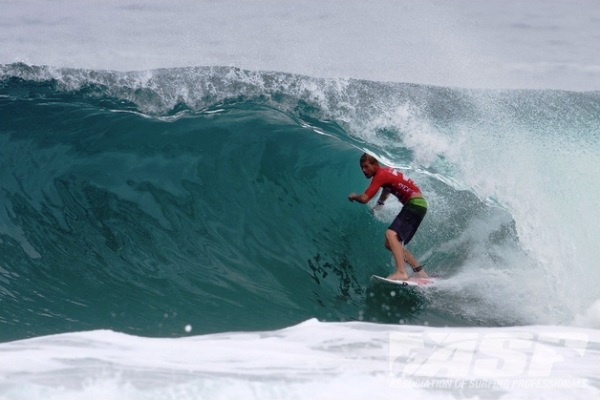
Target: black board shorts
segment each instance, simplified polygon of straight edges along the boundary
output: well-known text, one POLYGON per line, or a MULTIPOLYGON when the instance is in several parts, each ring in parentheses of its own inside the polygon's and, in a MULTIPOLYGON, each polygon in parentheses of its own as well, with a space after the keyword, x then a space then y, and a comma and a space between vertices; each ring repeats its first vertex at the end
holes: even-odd
POLYGON ((419 198, 417 202, 413 202, 413 199, 405 204, 388 229, 392 230, 398 234, 399 239, 404 245, 408 244, 414 235, 425 216, 427 209, 424 199, 419 198), (425 206, 422 205, 424 202, 425 206))

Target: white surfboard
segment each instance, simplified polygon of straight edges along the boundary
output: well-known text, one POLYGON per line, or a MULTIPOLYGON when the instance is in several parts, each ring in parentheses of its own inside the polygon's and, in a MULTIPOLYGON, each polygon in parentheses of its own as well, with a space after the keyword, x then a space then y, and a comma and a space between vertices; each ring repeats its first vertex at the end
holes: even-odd
POLYGON ((370 279, 371 284, 390 284, 401 287, 406 286, 424 286, 432 283, 432 278, 410 278, 406 281, 400 280, 394 280, 375 275, 372 275, 370 279))

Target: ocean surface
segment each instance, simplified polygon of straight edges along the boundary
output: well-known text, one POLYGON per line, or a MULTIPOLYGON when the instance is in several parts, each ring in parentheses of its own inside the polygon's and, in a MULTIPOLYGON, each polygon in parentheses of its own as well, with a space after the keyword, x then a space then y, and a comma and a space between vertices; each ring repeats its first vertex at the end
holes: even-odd
POLYGON ((443 2, 384 2, 366 9, 357 2, 333 2, 299 10, 300 4, 182 2, 170 9, 160 2, 89 3, 92 16, 71 1, 57 2, 9 2, 0 60, 0 399, 45 398, 392 398, 403 392, 415 398, 589 398, 600 395, 600 247, 600 213, 596 212, 600 189, 600 53, 598 47, 600 5, 597 1, 561 2, 457 2, 455 7, 443 2), (427 288, 393 289, 369 285, 370 274, 389 274, 394 266, 382 234, 402 206, 391 200, 380 210, 347 201, 348 192, 361 192, 368 184, 357 163, 364 151, 401 170, 422 188, 431 208, 409 248, 437 280, 427 288), (362 46, 353 35, 326 37, 350 26, 362 27, 367 41, 383 32, 403 45, 414 62, 385 51, 385 41, 369 50, 390 57, 368 66, 359 52, 353 65, 346 62, 362 46), (458 66, 442 62, 474 49, 471 31, 483 32, 497 46, 458 66), (213 31, 194 37, 198 52, 184 60, 192 40, 188 30, 196 17, 207 32, 207 14, 224 23, 221 37, 213 31), (446 22, 422 36, 408 29, 416 18, 446 22), (238 39, 248 25, 263 40, 242 52, 238 39), (419 55, 426 49, 441 57, 420 68, 419 55), (455 53, 432 45, 443 34, 455 53), (151 30, 162 15, 173 27, 151 30), (409 19, 395 31, 394 14, 409 19), (319 48, 307 47, 297 35, 304 34, 319 48), (417 350, 430 350, 430 356, 415 362, 417 350), (589 34, 589 42, 581 42, 578 27, 589 34), (283 42, 297 46, 292 58, 283 42), (532 56, 534 46, 548 59, 532 56), (498 74, 481 73, 492 64, 498 74), (340 60, 331 61, 338 45, 340 60))

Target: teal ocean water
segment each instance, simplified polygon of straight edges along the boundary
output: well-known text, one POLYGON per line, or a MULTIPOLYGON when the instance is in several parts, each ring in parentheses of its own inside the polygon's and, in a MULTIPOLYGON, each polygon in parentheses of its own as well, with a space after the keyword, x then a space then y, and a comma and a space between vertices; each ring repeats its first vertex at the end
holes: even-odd
POLYGON ((596 177, 600 171, 600 95, 596 92, 533 90, 475 90, 346 79, 320 79, 274 72, 250 72, 230 67, 165 69, 130 73, 6 64, 0 70, 0 342, 64 332, 105 329, 143 336, 172 337, 205 333, 279 329, 309 319, 442 326, 498 326, 536 324, 572 324, 599 300, 596 238, 600 222, 594 206, 600 192, 596 177), (391 202, 379 213, 347 201, 348 192, 363 190, 368 184, 357 165, 361 152, 370 151, 388 164, 401 168, 424 189, 431 208, 410 249, 439 280, 431 289, 397 292, 369 287, 368 276, 392 271, 391 257, 383 246, 383 231, 401 206, 391 202))

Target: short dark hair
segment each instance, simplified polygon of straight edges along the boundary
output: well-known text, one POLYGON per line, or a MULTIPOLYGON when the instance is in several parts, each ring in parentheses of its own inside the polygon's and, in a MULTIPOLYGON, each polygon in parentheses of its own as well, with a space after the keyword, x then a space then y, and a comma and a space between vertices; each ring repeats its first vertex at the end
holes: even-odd
POLYGON ((364 152, 360 159, 360 163, 363 164, 361 163, 367 162, 371 164, 377 164, 378 166, 378 160, 373 156, 369 154, 365 153, 364 152))

